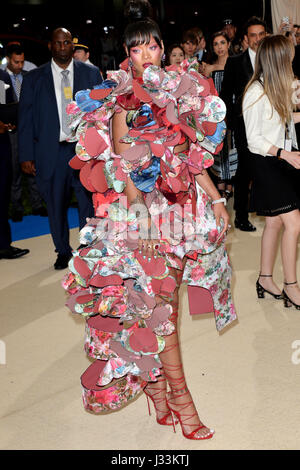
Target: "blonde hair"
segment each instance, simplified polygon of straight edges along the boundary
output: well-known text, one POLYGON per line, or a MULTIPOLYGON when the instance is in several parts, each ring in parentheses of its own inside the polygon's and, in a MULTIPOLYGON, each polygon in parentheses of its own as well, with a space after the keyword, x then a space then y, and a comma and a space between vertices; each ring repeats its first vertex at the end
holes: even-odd
POLYGON ((263 92, 259 99, 264 95, 267 96, 273 109, 277 111, 283 124, 290 121, 293 108, 292 99, 292 95, 294 91, 292 85, 295 78, 292 67, 292 63, 295 52, 295 48, 289 39, 281 35, 268 35, 260 42, 256 56, 255 68, 253 76, 245 88, 244 95, 253 83, 257 81, 263 86, 263 92))

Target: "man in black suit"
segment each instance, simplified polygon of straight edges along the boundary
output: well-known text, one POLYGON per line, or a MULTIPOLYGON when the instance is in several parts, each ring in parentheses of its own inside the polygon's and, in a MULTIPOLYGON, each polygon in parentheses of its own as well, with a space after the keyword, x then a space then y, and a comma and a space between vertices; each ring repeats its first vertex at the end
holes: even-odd
POLYGON ((35 174, 39 190, 47 205, 51 234, 58 256, 54 265, 55 269, 63 269, 67 267, 71 254, 72 249, 69 243, 69 231, 67 211, 73 187, 78 203, 80 229, 86 224, 86 218, 94 215, 91 195, 81 184, 77 172, 69 167, 69 161, 75 154, 75 144, 67 141, 70 130, 66 113, 66 104, 71 101, 77 91, 84 89, 91 89, 102 82, 102 75, 97 67, 73 60, 73 42, 71 33, 64 28, 58 28, 53 32, 51 41, 49 45, 52 55, 51 61, 27 73, 24 77, 20 96, 18 133, 19 137, 19 153, 22 169, 25 173, 35 174))
MULTIPOLYGON (((12 159, 12 175, 11 198, 12 213, 11 217, 13 221, 22 221, 23 217, 24 209, 22 201, 22 191, 23 187, 22 182, 22 174, 18 154, 18 140, 17 127, 15 130, 9 133, 11 143, 12 159)), ((10 76, 13 88, 14 99, 15 103, 19 101, 23 78, 26 73, 23 69, 25 61, 24 51, 21 45, 13 43, 6 47, 6 57, 7 61, 6 70, 10 76)), ((34 175, 27 175, 27 184, 32 211, 33 215, 47 216, 47 211, 43 204, 35 179, 34 175)))
POLYGON ((251 179, 250 160, 242 111, 242 99, 245 88, 252 76, 254 71, 255 58, 259 43, 266 35, 266 25, 264 21, 256 17, 252 17, 247 23, 245 27, 246 39, 248 43, 248 49, 240 55, 229 57, 225 67, 221 93, 220 95, 227 107, 227 124, 229 129, 233 130, 238 153, 238 168, 235 176, 234 189, 235 228, 245 231, 254 231, 257 229, 248 221, 249 203, 249 186, 251 179))
POLYGON ((298 80, 300 80, 300 45, 296 45, 295 48, 295 54, 293 62, 293 69, 294 73, 298 80))
MULTIPOLYGON (((14 127, 6 120, 4 115, 0 117, 0 259, 13 259, 18 258, 28 253, 29 249, 22 249, 11 246, 11 230, 8 218, 8 213, 10 197, 11 181, 11 151, 10 142, 8 134, 14 127)), ((11 81, 7 72, 0 70, 0 95, 1 113, 4 113, 6 104, 13 103, 13 94, 11 81)))

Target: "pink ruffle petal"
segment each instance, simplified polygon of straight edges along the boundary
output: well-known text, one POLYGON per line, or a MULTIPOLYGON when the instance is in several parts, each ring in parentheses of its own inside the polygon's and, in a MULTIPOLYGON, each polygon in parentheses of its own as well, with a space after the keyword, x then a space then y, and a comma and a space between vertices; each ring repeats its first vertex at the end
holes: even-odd
POLYGON ((171 102, 167 105, 166 112, 166 116, 169 121, 174 125, 179 124, 179 122, 178 118, 175 113, 175 106, 173 102, 171 102))
POLYGON ((190 315, 205 314, 212 312, 214 312, 214 305, 211 293, 206 289, 201 287, 188 285, 188 295, 189 307, 190 315))
POLYGON ((189 75, 183 75, 179 86, 175 92, 173 94, 177 99, 181 96, 186 93, 191 86, 191 79, 187 76, 189 75))
POLYGON ((108 146, 95 127, 89 127, 86 132, 84 140, 84 146, 87 152, 91 157, 95 157, 103 153, 104 151, 108 146))
POLYGON ((205 134, 210 136, 215 134, 217 128, 217 124, 212 122, 204 121, 202 124, 202 128, 205 134))
POLYGON ((96 191, 94 187, 91 183, 90 178, 91 171, 93 166, 94 166, 94 162, 92 161, 88 162, 86 162, 85 166, 80 170, 79 177, 82 184, 86 189, 91 192, 95 192, 96 191))
POLYGON ((122 285, 123 281, 121 277, 117 275, 102 276, 98 274, 91 279, 90 284, 96 287, 102 288, 108 286, 118 285, 122 285))
POLYGON ((91 317, 87 322, 88 327, 96 330, 99 332, 103 332, 114 333, 122 331, 124 327, 123 325, 120 325, 119 320, 114 318, 109 317, 105 317, 105 318, 100 315, 96 315, 98 316, 91 317))
POLYGON ((168 177, 168 183, 172 190, 176 193, 180 192, 182 189, 182 185, 181 181, 180 176, 178 177, 168 177))
POLYGON ((98 161, 94 166, 91 171, 90 176, 90 182, 97 192, 102 193, 106 192, 108 189, 108 187, 106 179, 104 173, 105 162, 101 161, 98 161))
POLYGON ((170 294, 174 292, 176 288, 176 281, 172 278, 171 277, 167 277, 162 281, 161 292, 165 292, 170 294))
POLYGON ((152 99, 149 95, 141 86, 136 80, 133 80, 132 84, 133 86, 134 95, 142 102, 147 103, 152 101, 152 99))
POLYGON ((118 355, 118 356, 126 362, 134 362, 140 359, 132 352, 126 350, 119 341, 111 341, 110 343, 110 347, 112 351, 118 355))
POLYGON ((164 146, 160 144, 156 144, 151 142, 150 145, 151 149, 153 153, 156 157, 161 157, 163 156, 165 152, 165 148, 164 146))
POLYGON ((86 163, 86 162, 81 160, 76 154, 69 162, 69 166, 73 169, 76 170, 80 170, 86 163))
POLYGON ((194 142, 196 141, 196 132, 188 126, 182 122, 180 122, 180 127, 185 134, 194 142))
POLYGON ((137 352, 141 351, 145 353, 157 351, 158 347, 157 337, 150 328, 139 328, 135 330, 134 329, 129 338, 129 342, 130 346, 133 350, 137 352))
POLYGON ((74 267, 78 273, 82 278, 86 280, 90 277, 92 273, 87 264, 84 260, 77 256, 74 259, 74 267))
POLYGON ((89 366, 87 370, 82 374, 81 379, 81 383, 84 388, 88 390, 94 390, 92 391, 102 390, 103 387, 97 386, 97 382, 103 371, 106 365, 106 361, 97 360, 90 366, 89 366))
POLYGON ((113 90, 113 88, 109 88, 105 89, 93 89, 89 94, 90 98, 95 100, 99 100, 100 101, 106 98, 113 90))
POLYGON ((87 304, 93 301, 94 299, 94 295, 92 294, 83 294, 85 295, 78 296, 77 299, 77 303, 82 305, 87 304))
POLYGON ((149 328, 154 329, 157 327, 163 322, 168 320, 170 314, 170 310, 167 308, 163 306, 159 306, 154 309, 152 314, 150 318, 146 320, 146 323, 149 328))

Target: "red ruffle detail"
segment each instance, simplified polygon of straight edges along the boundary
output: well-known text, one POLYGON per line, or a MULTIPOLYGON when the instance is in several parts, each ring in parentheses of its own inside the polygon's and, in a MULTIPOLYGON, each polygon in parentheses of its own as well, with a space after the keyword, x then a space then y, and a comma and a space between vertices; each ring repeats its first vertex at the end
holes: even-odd
POLYGON ((138 109, 141 105, 141 101, 132 93, 131 94, 119 95, 117 98, 117 102, 123 109, 128 110, 134 110, 138 109))

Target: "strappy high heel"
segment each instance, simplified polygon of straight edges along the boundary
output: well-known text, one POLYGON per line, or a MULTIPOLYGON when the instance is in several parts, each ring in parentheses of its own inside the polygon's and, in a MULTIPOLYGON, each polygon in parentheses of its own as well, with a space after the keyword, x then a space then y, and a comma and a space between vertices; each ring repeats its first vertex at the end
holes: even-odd
POLYGON ((272 296, 277 300, 281 300, 283 298, 283 294, 275 294, 269 291, 262 286, 259 282, 259 278, 262 277, 272 277, 272 275, 261 275, 260 273, 259 277, 256 282, 256 289, 258 298, 265 298, 265 293, 267 293, 272 296))
MULTIPOLYGON (((283 299, 285 308, 289 308, 293 306, 298 310, 300 310, 300 305, 297 304, 293 302, 290 298, 286 293, 284 289, 283 288, 282 295, 283 299)), ((284 282, 284 285, 296 285, 297 283, 297 281, 294 282, 290 283, 288 283, 284 282)))
MULTIPOLYGON (((156 412, 164 413, 164 410, 160 409, 160 404, 166 401, 166 396, 159 396, 163 392, 162 388, 158 384, 166 381, 165 376, 160 376, 156 382, 149 384, 144 388, 144 392, 146 396, 147 400, 148 408, 149 415, 151 416, 151 410, 150 408, 149 397, 153 403, 156 412), (154 391, 151 394, 150 391, 154 391)), ((174 425, 171 410, 169 410, 165 415, 160 418, 156 417, 157 424, 170 426, 174 425), (167 422, 168 418, 172 418, 173 421, 167 422)))
MULTIPOLYGON (((211 439, 214 434, 214 430, 209 429, 208 434, 200 436, 201 435, 197 434, 200 430, 207 427, 202 424, 200 425, 191 423, 190 420, 196 416, 198 416, 197 412, 191 414, 187 412, 188 407, 193 404, 193 400, 190 397, 190 393, 186 386, 183 390, 175 390, 167 393, 167 402, 168 406, 172 412, 172 418, 174 414, 180 423, 183 435, 185 438, 193 440, 202 440, 211 439), (187 399, 184 403, 178 404, 172 403, 172 399, 174 400, 176 395, 177 399, 183 397, 188 394, 187 399), (189 433, 185 432, 184 426, 195 427, 195 429, 189 433), (174 405, 178 407, 177 411, 173 408, 174 405)), ((174 423, 173 427, 175 432, 176 432, 174 423)))
MULTIPOLYGON (((164 361, 163 365, 166 378, 170 386, 171 391, 166 394, 167 405, 172 413, 173 428, 176 433, 174 415, 180 423, 183 435, 186 439, 201 440, 213 438, 214 431, 203 425, 200 420, 196 410, 189 412, 189 408, 195 409, 193 400, 186 385, 182 364, 181 363, 175 364, 171 364, 164 361), (208 432, 202 435, 196 434, 201 430, 206 428, 208 432), (178 399, 183 397, 187 399, 178 403, 178 399), (190 432, 185 432, 187 427, 193 430, 190 432)), ((166 352, 168 352, 172 349, 178 346, 178 343, 166 347, 166 352)))

